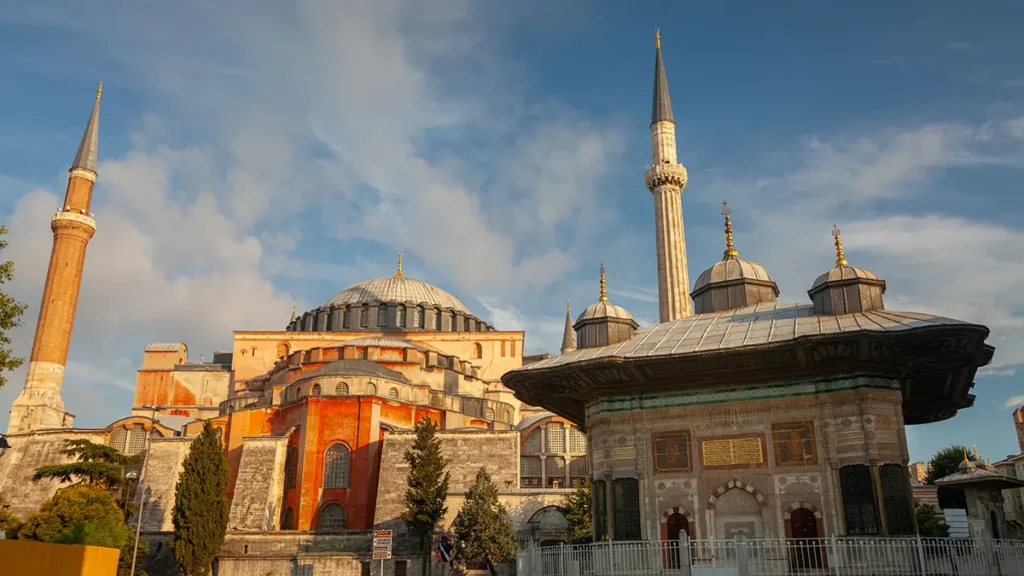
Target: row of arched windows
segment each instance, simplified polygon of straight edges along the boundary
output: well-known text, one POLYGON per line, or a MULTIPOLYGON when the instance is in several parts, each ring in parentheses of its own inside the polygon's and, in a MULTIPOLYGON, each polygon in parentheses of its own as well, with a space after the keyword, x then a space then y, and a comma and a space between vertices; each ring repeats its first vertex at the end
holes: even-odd
MULTIPOLYGON (((320 511, 317 531, 327 533, 341 532, 347 529, 347 511, 343 505, 339 503, 332 502, 323 506, 320 511)), ((295 517, 293 508, 287 507, 282 515, 281 526, 281 530, 294 530, 295 517)))
MULTIPOLYGON (((339 442, 332 444, 324 453, 323 488, 349 488, 351 451, 344 443, 339 442)), ((297 447, 293 446, 288 448, 285 466, 285 491, 296 488, 298 481, 298 467, 299 453, 297 447)))

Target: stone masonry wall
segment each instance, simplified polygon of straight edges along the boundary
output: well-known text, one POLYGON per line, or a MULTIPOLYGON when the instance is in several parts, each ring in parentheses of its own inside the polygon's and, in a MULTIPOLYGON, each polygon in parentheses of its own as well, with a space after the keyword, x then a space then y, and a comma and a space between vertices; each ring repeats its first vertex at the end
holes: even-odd
MULTIPOLYGON (((436 434, 441 441, 442 451, 448 461, 448 470, 451 474, 449 485, 449 516, 453 517, 457 511, 463 495, 473 484, 477 471, 482 467, 487 468, 500 492, 518 489, 519 459, 519 433, 515 431, 443 431, 436 434)), ((404 458, 405 451, 410 448, 415 438, 415 433, 402 432, 398 433, 386 433, 381 458, 381 470, 374 521, 374 525, 379 528, 390 528, 399 533, 405 533, 405 525, 399 520, 404 507, 404 496, 409 467, 404 458)))
POLYGON ((139 487, 148 493, 143 512, 142 529, 148 531, 169 531, 173 529, 172 518, 176 487, 185 457, 188 455, 193 437, 180 438, 153 438, 144 476, 139 487))
POLYGON ((52 496, 61 485, 55 481, 32 481, 33 471, 42 466, 71 462, 73 459, 61 454, 65 440, 84 439, 99 443, 106 443, 106 430, 59 430, 20 435, 11 435, 6 437, 10 445, 0 457, 0 500, 10 505, 9 510, 23 520, 29 515, 37 511, 42 502, 52 496))
POLYGON ((287 435, 278 437, 249 437, 244 440, 235 489, 230 511, 229 530, 251 531, 272 530, 279 528, 284 479, 284 471, 287 445, 287 435))

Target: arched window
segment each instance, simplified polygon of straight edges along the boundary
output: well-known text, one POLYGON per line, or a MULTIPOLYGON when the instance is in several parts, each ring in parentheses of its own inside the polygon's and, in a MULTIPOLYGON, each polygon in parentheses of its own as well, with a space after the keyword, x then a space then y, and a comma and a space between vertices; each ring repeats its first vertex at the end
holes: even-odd
POLYGON ((506 423, 511 423, 512 417, 511 411, 509 410, 505 410, 502 414, 502 421, 506 423))
POLYGON ((321 388, 320 384, 314 384, 311 389, 310 395, 313 396, 320 396, 321 394, 321 388))
POLYGON ((442 330, 442 317, 440 309, 434 309, 434 321, 435 327, 434 325, 435 330, 440 331, 442 330))
POLYGON ((459 329, 458 322, 459 318, 454 311, 450 313, 450 331, 455 332, 461 331, 459 329))
POLYGON ((323 488, 349 488, 349 482, 350 456, 350 451, 348 447, 341 443, 335 443, 329 447, 325 453, 324 462, 324 473, 323 488))
POLYGON ((478 359, 482 358, 482 345, 479 343, 474 343, 473 348, 473 354, 471 358, 478 359))
POLYGON ((127 439, 127 429, 123 427, 117 427, 112 433, 110 439, 110 446, 119 452, 124 453, 126 449, 127 439))
POLYGON ((568 429, 568 448, 569 452, 578 453, 585 453, 587 449, 586 444, 586 436, 574 426, 570 426, 568 429))
POLYGON ((369 316, 369 311, 368 307, 364 305, 361 309, 360 314, 360 327, 364 328, 368 328, 369 316))
POLYGON ((284 512, 281 524, 281 530, 292 530, 293 528, 292 524, 293 520, 293 509, 289 506, 284 512))
POLYGON ((526 437, 523 444, 523 452, 529 454, 541 453, 543 449, 542 433, 540 428, 534 428, 526 437))
POLYGON ((335 390, 335 395, 349 395, 349 387, 347 383, 341 382, 336 385, 335 390))
POLYGON ((285 490, 289 490, 295 488, 297 481, 298 451, 296 447, 293 446, 288 448, 285 466, 285 490))
POLYGON ((129 431, 127 445, 125 452, 125 454, 130 456, 138 454, 142 452, 146 449, 146 432, 143 426, 136 425, 129 431))
POLYGON ((406 328, 406 306, 398 306, 397 311, 397 326, 401 328, 406 328))
POLYGON ((377 388, 374 383, 370 382, 365 385, 364 390, 364 395, 377 395, 377 388))
POLYGON ((393 387, 389 390, 388 394, 388 398, 391 400, 398 400, 399 398, 399 392, 397 388, 393 387))
POLYGON ((347 515, 346 510, 341 504, 335 503, 329 503, 322 508, 320 514, 320 519, 318 531, 327 533, 344 531, 347 527, 347 515))
POLYGON ((490 420, 494 420, 494 418, 495 414, 493 409, 489 408, 487 408, 484 413, 484 418, 490 420))
POLYGON ((290 347, 288 343, 284 342, 280 342, 277 346, 277 358, 283 358, 287 357, 290 353, 290 347))
POLYGON ((423 307, 417 307, 416 312, 416 328, 425 328, 425 311, 423 307))
POLYGON ((351 308, 345 308, 343 315, 343 329, 350 329, 351 325, 351 308))
POLYGON ((383 304, 378 305, 377 320, 377 327, 385 327, 387 324, 387 305, 383 304))

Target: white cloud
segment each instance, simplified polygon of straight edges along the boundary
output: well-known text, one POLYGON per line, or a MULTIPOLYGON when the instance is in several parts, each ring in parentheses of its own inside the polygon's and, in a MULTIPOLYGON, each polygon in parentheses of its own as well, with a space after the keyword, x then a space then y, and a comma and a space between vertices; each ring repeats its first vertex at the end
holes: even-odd
POLYGON ((1015 408, 1019 406, 1024 405, 1024 395, 1017 395, 1011 397, 1007 399, 1004 405, 1004 408, 1015 408))

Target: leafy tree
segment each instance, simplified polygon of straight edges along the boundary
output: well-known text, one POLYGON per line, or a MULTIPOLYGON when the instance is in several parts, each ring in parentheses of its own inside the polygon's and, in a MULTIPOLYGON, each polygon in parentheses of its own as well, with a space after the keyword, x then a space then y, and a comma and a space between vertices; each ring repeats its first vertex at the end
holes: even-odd
POLYGON ((173 514, 173 536, 169 545, 173 549, 176 560, 184 576, 209 576, 213 560, 224 542, 229 512, 229 502, 226 495, 229 479, 227 461, 222 450, 220 438, 210 421, 206 421, 202 431, 192 443, 177 484, 173 514))
POLYGON ((402 517, 411 533, 419 538, 424 556, 423 571, 425 575, 430 562, 430 540, 436 526, 447 513, 446 501, 450 476, 446 469, 447 463, 441 452, 440 440, 436 436, 438 426, 425 415, 415 426, 416 438, 411 448, 406 451, 404 456, 411 468, 407 480, 407 489, 404 497, 406 509, 402 517))
POLYGON ((949 527, 946 523, 944 517, 936 507, 929 504, 924 504, 915 502, 915 509, 917 518, 919 535, 923 537, 949 537, 949 527))
POLYGON ((127 456, 112 447, 94 443, 86 439, 74 439, 64 441, 63 455, 75 457, 77 461, 69 463, 37 467, 32 480, 55 479, 62 483, 91 484, 108 490, 125 484, 124 466, 137 464, 140 459, 136 456, 127 456))
POLYGON ((518 548, 511 518, 507 511, 498 500, 498 490, 490 474, 482 467, 477 473, 474 485, 469 491, 453 526, 456 537, 456 548, 458 556, 464 563, 485 564, 492 575, 496 574, 495 565, 513 561, 518 548))
MULTIPOLYGON (((958 471, 960 465, 964 460, 967 449, 964 445, 952 445, 937 452, 930 461, 930 465, 925 482, 932 485, 937 480, 958 471)), ((940 508, 966 508, 966 499, 962 490, 954 488, 939 486, 937 492, 940 508)))
POLYGON ((591 542, 593 537, 591 509, 591 485, 588 479, 580 484, 569 494, 565 497, 562 507, 569 526, 569 538, 574 544, 591 542))
MULTIPOLYGON (((134 549, 134 532, 131 528, 120 522, 112 523, 101 521, 87 521, 77 523, 69 529, 61 533, 56 540, 58 543, 100 546, 119 549, 120 553, 117 572, 117 576, 129 576, 131 572, 131 566, 134 549)), ((148 543, 140 540, 138 554, 143 555, 147 554, 149 550, 148 543)), ((146 576, 145 571, 137 567, 134 576, 146 576)))
MULTIPOLYGON (((24 358, 13 356, 13 351, 11 347, 11 339, 8 333, 14 328, 20 325, 20 319, 27 307, 0 289, 0 389, 6 384, 6 377, 3 373, 17 368, 22 365, 24 358)), ((14 268, 13 261, 8 260, 0 264, 0 285, 13 280, 14 268)), ((8 246, 8 242, 0 238, 0 251, 8 246)), ((6 227, 0 225, 0 237, 7 233, 6 227)))
POLYGON ((0 503, 0 532, 4 533, 6 538, 11 539, 15 539, 23 523, 17 516, 5 508, 5 506, 1 500, 0 503))
POLYGON ((90 522, 102 524, 122 524, 121 512, 113 495, 108 491, 98 487, 84 484, 64 488, 56 492, 53 497, 43 502, 39 511, 29 517, 18 533, 18 539, 36 540, 46 542, 57 542, 62 533, 71 529, 77 524, 90 522))

